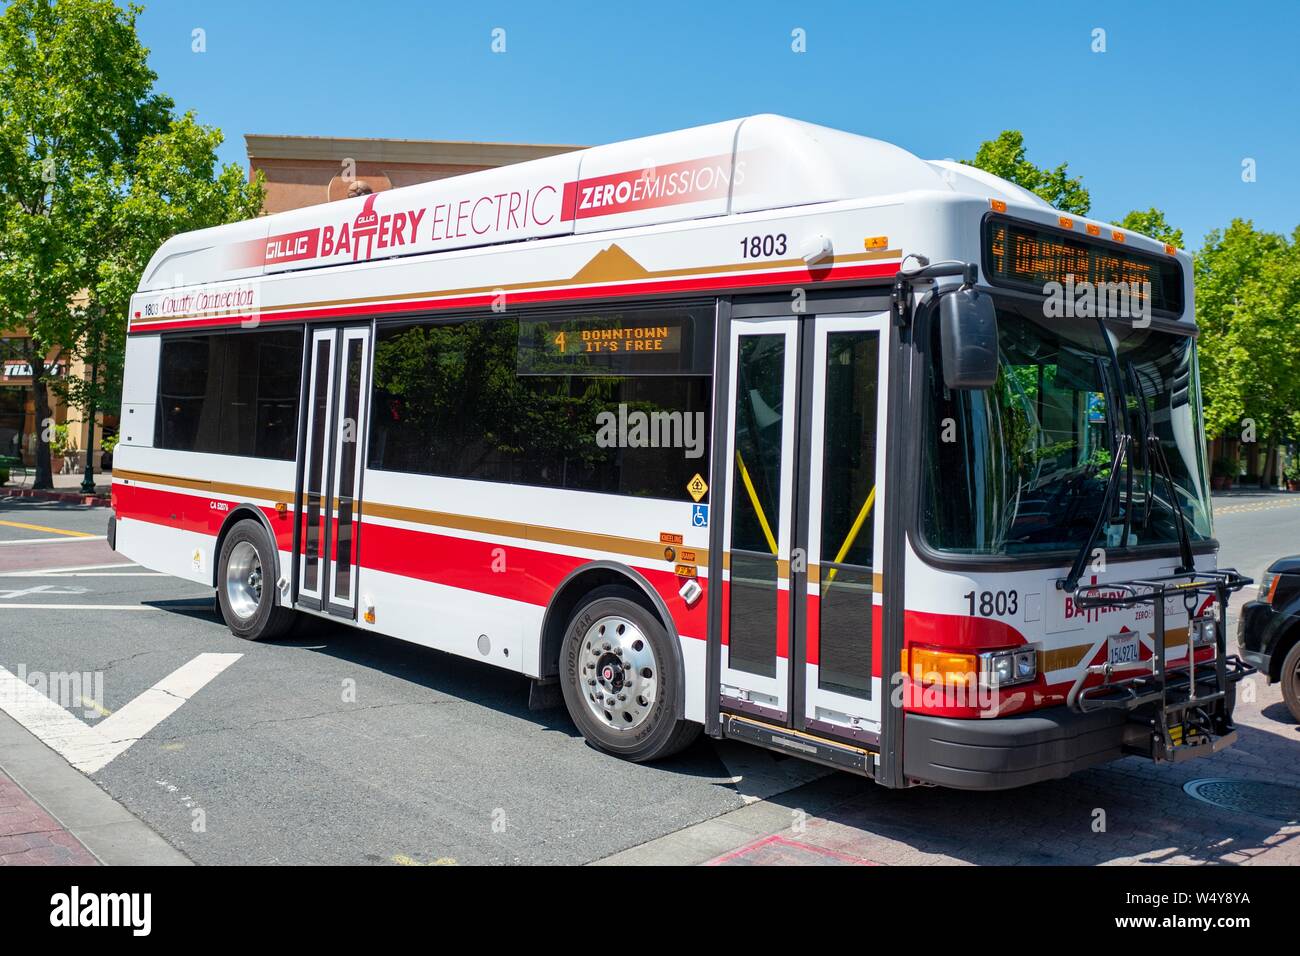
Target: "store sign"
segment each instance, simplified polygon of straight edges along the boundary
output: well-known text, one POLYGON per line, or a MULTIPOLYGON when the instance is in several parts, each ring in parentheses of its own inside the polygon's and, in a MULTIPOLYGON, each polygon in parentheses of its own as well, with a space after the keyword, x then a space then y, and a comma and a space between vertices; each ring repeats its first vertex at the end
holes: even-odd
MULTIPOLYGON (((32 367, 30 363, 18 361, 6 361, 3 365, 3 375, 5 379, 30 379, 32 375, 32 367)), ((47 363, 45 369, 45 377, 57 377, 61 375, 64 367, 56 363, 47 363)))

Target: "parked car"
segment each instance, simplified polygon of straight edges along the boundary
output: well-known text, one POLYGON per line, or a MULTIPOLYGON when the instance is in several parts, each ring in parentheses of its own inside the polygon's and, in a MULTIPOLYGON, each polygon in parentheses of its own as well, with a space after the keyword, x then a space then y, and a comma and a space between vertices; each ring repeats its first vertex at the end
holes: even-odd
POLYGON ((1238 643, 1243 657, 1268 678, 1269 683, 1280 682, 1285 703, 1295 719, 1300 722, 1300 554, 1275 560, 1262 576, 1257 599, 1244 604, 1238 626, 1238 643))

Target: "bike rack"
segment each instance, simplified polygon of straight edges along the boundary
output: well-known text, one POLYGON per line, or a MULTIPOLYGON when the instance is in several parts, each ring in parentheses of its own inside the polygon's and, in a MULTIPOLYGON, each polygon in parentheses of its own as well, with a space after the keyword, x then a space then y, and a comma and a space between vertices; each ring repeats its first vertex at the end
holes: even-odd
POLYGON ((1103 675, 1102 684, 1078 687, 1071 693, 1068 704, 1081 714, 1110 709, 1126 711, 1145 730, 1126 740, 1126 749, 1162 761, 1180 761, 1224 749, 1236 740, 1227 700, 1229 687, 1257 670, 1236 655, 1227 655, 1226 614, 1229 596, 1253 581, 1233 569, 1183 573, 1079 587, 1073 597, 1079 609, 1121 608, 1151 605, 1154 625, 1152 658, 1123 665, 1107 663, 1088 666, 1087 673, 1103 675), (1180 598, 1188 613, 1187 660, 1171 668, 1166 655, 1166 601, 1180 598), (1197 666, 1194 622, 1206 616, 1195 614, 1204 594, 1215 598, 1210 613, 1215 624, 1215 660, 1197 666), (1137 713, 1150 707, 1154 713, 1137 713))

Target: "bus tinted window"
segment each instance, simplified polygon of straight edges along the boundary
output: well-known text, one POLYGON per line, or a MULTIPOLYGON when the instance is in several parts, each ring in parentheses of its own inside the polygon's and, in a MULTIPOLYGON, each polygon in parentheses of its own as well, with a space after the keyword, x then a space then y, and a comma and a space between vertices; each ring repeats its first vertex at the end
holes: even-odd
POLYGON ((369 466, 376 469, 668 499, 692 500, 685 487, 696 473, 707 473, 713 339, 713 305, 583 313, 532 319, 496 318, 449 324, 412 323, 379 329, 376 343, 369 466), (602 344, 598 362, 588 361, 577 351, 584 332, 602 344), (612 351, 609 343, 634 343, 634 348, 612 351))
POLYGON ((288 460, 295 456, 303 336, 300 329, 240 333, 221 333, 164 337, 161 347, 155 448, 288 460))

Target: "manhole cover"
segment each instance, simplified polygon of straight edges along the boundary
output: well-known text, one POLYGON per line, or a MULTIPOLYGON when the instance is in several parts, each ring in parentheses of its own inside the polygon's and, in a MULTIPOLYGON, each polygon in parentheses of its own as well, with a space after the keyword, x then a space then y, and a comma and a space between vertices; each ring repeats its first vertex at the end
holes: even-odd
POLYGON ((1226 778, 1205 778, 1190 781, 1183 786, 1184 791, 1196 799, 1229 810, 1249 813, 1288 824, 1300 824, 1300 788, 1277 783, 1226 778))

